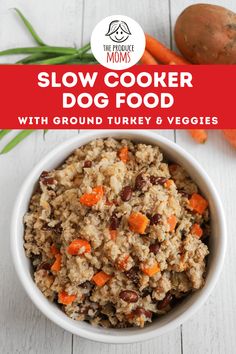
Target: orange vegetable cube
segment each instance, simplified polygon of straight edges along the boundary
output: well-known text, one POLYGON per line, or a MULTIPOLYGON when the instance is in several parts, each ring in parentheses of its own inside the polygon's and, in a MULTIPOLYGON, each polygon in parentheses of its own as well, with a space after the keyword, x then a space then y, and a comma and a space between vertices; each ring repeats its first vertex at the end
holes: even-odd
POLYGON ((50 247, 50 252, 53 253, 51 254, 55 256, 55 255, 59 253, 59 251, 57 247, 56 248, 55 244, 52 244, 50 247))
POLYGON ((158 263, 155 263, 154 265, 150 267, 144 266, 142 267, 142 271, 147 275, 150 277, 154 276, 156 273, 160 272, 160 267, 158 263))
POLYGON ((144 234, 147 226, 148 226, 149 222, 149 220, 146 216, 139 212, 134 212, 130 214, 128 221, 129 227, 131 231, 141 234, 144 234))
POLYGON ((167 220, 168 225, 169 223, 169 231, 172 232, 174 231, 177 223, 177 219, 175 215, 170 216, 167 220))
POLYGON ((85 240, 81 239, 76 239, 71 242, 67 249, 67 252, 71 255, 78 255, 78 254, 82 255, 85 253, 90 253, 91 251, 91 247, 89 242, 85 240), (81 251, 82 249, 82 253, 81 251))
POLYGON ((122 147, 118 152, 118 156, 122 162, 123 161, 125 163, 127 163, 128 159, 128 147, 126 146, 124 147, 122 147))
POLYGON ((174 183, 175 182, 171 179, 170 179, 166 181, 164 185, 166 187, 164 188, 170 189, 171 187, 174 183))
POLYGON ((104 191, 103 187, 102 186, 98 186, 93 188, 92 193, 87 193, 83 194, 80 198, 80 203, 84 205, 89 207, 94 205, 98 203, 101 198, 103 197, 104 191))
POLYGON ((51 271, 57 272, 60 271, 61 267, 61 263, 62 257, 60 253, 59 253, 55 255, 55 260, 51 267, 51 271))
POLYGON ((102 271, 101 271, 97 273, 92 277, 93 282, 94 281, 96 285, 102 287, 100 286, 106 285, 104 284, 112 278, 112 276, 102 271))
POLYGON ((199 194, 195 193, 194 192, 189 200, 189 207, 194 211, 202 215, 208 206, 208 201, 199 194))
POLYGON ((198 236, 196 237, 201 238, 202 234, 203 236, 203 231, 199 224, 195 223, 192 227, 191 229, 191 233, 195 236, 198 236))
POLYGON ((111 240, 115 240, 117 237, 117 230, 109 230, 111 240))
POLYGON ((66 292, 64 291, 62 291, 58 293, 58 302, 64 305, 68 305, 75 301, 77 297, 76 295, 70 295, 66 292))

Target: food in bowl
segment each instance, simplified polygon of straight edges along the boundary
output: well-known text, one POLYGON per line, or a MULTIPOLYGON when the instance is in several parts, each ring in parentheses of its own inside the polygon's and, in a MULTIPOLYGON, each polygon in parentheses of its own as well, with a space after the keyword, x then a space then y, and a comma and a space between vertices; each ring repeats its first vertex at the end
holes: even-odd
POLYGON ((33 265, 35 282, 44 295, 51 301, 56 302, 71 319, 88 321, 92 324, 106 327, 121 328, 133 326, 143 327, 147 323, 166 313, 183 298, 192 292, 204 287, 207 256, 209 252, 206 242, 210 234, 208 201, 201 195, 197 186, 182 167, 165 159, 158 146, 108 138, 95 140, 79 148, 59 167, 51 171, 43 171, 39 179, 39 184, 30 201, 29 209, 24 218, 25 225, 24 244, 25 250, 33 265))

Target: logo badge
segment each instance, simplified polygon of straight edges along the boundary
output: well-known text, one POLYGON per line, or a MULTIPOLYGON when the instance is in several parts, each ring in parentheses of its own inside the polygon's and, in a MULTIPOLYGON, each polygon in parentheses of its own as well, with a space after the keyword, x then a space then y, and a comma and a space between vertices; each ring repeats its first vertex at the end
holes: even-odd
POLYGON ((107 17, 97 24, 92 33, 91 40, 91 48, 95 57, 100 64, 110 69, 119 70, 123 70, 129 68, 138 63, 144 53, 145 47, 145 35, 140 25, 130 17, 119 15, 107 17))

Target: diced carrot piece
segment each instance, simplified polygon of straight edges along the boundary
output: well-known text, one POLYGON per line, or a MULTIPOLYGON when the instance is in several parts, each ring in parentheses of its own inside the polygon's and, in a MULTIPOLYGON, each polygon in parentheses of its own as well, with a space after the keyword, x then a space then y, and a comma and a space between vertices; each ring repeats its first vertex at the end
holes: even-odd
POLYGON ((66 292, 64 291, 62 291, 58 293, 58 302, 64 305, 68 305, 75 301, 77 297, 76 295, 70 295, 66 292))
POLYGON ((170 189, 173 184, 174 183, 172 179, 170 179, 166 181, 164 185, 166 187, 164 188, 170 189))
POLYGON ((109 230, 111 240, 115 240, 117 237, 117 230, 109 230))
POLYGON ((130 214, 128 221, 130 230, 137 233, 144 234, 147 226, 148 226, 149 222, 149 220, 146 216, 141 213, 137 212, 134 212, 130 214))
POLYGON ((103 197, 104 191, 103 187, 102 186, 98 186, 94 188, 93 187, 92 193, 86 193, 81 196, 80 199, 81 204, 85 205, 86 206, 92 206, 98 203, 101 198, 103 197))
POLYGON ((195 223, 192 227, 191 229, 191 233, 195 236, 198 236, 196 237, 201 238, 202 234, 203 236, 203 231, 199 224, 195 223))
POLYGON ((157 273, 160 272, 160 267, 158 263, 155 263, 154 265, 150 267, 144 266, 142 267, 142 271, 147 275, 150 277, 151 277, 157 273))
POLYGON ((59 251, 55 244, 52 244, 50 247, 50 251, 52 254, 52 255, 56 256, 55 255, 59 253, 59 251))
POLYGON ((172 232, 174 231, 177 223, 177 219, 175 215, 170 216, 167 220, 167 221, 169 225, 170 230, 168 231, 172 232))
POLYGON ((125 146, 123 147, 118 151, 118 155, 121 161, 124 161, 122 162, 127 163, 128 159, 128 148, 129 147, 125 146))
POLYGON ((102 271, 101 271, 97 273, 93 276, 92 280, 95 282, 96 285, 102 287, 100 286, 106 285, 104 284, 112 278, 112 276, 102 271))
POLYGON ((193 139, 198 143, 202 144, 206 142, 208 137, 207 132, 204 130, 198 129, 194 129, 196 130, 188 130, 193 139))
POLYGON ((60 271, 61 267, 61 263, 62 257, 60 253, 59 253, 55 255, 55 260, 51 267, 51 271, 57 272, 60 271))
POLYGON ((194 192, 189 200, 189 207, 194 211, 202 215, 208 206, 208 201, 199 194, 195 193, 194 192))
POLYGON ((118 265, 119 269, 124 270, 126 268, 127 262, 128 264, 129 255, 127 255, 123 257, 122 258, 118 263, 118 265))
POLYGON ((226 129, 224 130, 223 131, 224 135, 227 141, 232 144, 232 147, 233 145, 236 149, 236 129, 226 129))
POLYGON ((85 253, 90 253, 91 251, 91 247, 90 243, 86 240, 80 239, 76 239, 71 242, 67 249, 67 252, 71 255, 82 255, 85 253), (82 249, 82 253, 81 251, 82 249))

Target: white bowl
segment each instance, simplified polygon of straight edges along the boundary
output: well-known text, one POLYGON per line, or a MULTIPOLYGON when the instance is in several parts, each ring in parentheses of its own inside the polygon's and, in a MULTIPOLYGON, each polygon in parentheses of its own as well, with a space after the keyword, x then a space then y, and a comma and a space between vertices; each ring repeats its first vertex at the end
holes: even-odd
POLYGON ((11 239, 12 254, 16 270, 23 285, 30 298, 43 314, 58 325, 68 331, 85 338, 96 341, 110 343, 128 343, 146 340, 155 337, 175 328, 188 319, 205 302, 215 285, 222 268, 226 247, 226 227, 223 209, 218 195, 209 177, 195 159, 179 146, 172 142, 152 132, 124 131, 115 131, 111 132, 89 132, 67 141, 56 148, 43 159, 30 173, 23 185, 17 198, 12 218, 11 239), (28 208, 30 198, 40 175, 43 170, 49 170, 58 166, 72 153, 74 149, 83 145, 97 138, 104 138, 108 136, 116 138, 127 138, 135 141, 158 145, 166 155, 167 157, 183 166, 198 185, 208 200, 210 205, 212 234, 210 240, 210 253, 208 261, 206 281, 205 286, 200 290, 190 295, 180 304, 174 308, 167 314, 159 318, 142 329, 137 328, 119 329, 106 329, 93 326, 85 322, 75 321, 66 316, 56 305, 48 301, 37 287, 33 280, 32 273, 32 268, 29 259, 26 257, 23 245, 23 236, 24 230, 23 217, 28 208))

